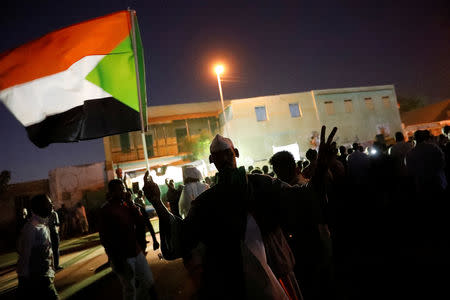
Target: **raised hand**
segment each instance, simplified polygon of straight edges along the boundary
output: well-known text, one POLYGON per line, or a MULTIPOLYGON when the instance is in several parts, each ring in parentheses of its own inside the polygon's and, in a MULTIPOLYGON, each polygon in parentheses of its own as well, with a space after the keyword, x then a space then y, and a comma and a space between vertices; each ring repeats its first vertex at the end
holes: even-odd
POLYGON ((333 129, 326 140, 325 142, 325 138, 326 130, 326 126, 322 126, 321 131, 320 139, 320 143, 318 155, 318 164, 324 167, 328 168, 330 162, 334 154, 333 152, 333 148, 332 143, 333 143, 333 139, 337 131, 337 127, 334 127, 333 129))
POLYGON ((160 201, 160 191, 158 185, 154 182, 152 178, 149 174, 149 170, 148 172, 147 170, 144 176, 144 185, 143 190, 146 197, 154 206, 155 201, 160 201))
POLYGON ((153 242, 153 250, 157 251, 155 250, 159 249, 160 246, 157 240, 155 239, 153 242))

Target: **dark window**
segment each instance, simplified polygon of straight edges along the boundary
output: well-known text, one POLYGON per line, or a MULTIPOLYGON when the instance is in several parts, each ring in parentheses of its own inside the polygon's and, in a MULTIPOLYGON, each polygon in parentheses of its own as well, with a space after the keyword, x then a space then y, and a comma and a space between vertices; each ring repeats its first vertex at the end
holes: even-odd
POLYGON ((354 110, 353 109, 352 100, 350 99, 346 99, 348 100, 344 100, 345 110, 345 112, 350 113, 354 110))
POLYGON ((259 107, 255 107, 255 110, 257 121, 266 121, 267 119, 267 115, 265 106, 257 106, 259 107))
POLYGON ((178 147, 178 152, 186 152, 187 150, 187 129, 185 128, 178 128, 175 130, 176 134, 177 141, 178 147))
POLYGON ((128 132, 120 135, 120 141, 121 151, 125 153, 131 152, 130 151, 130 141, 128 132))
POLYGON ((289 106, 291 117, 295 118, 297 117, 301 117, 302 115, 300 108, 298 103, 290 103, 289 106))
POLYGON ((333 101, 324 101, 325 105, 326 111, 328 115, 332 115, 335 114, 334 106, 333 101))
POLYGON ((365 98, 364 101, 365 99, 365 103, 368 110, 374 110, 374 104, 372 100, 372 98, 365 98))

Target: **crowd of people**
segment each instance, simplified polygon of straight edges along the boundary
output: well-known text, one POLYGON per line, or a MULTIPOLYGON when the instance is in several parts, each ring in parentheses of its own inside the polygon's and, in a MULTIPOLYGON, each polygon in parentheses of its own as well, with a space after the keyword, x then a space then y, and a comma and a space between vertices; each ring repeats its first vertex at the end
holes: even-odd
MULTIPOLYGON (((378 138, 367 148, 355 142, 351 147, 339 146, 330 139, 321 136, 322 143, 318 150, 310 148, 306 153, 306 160, 296 162, 291 153, 284 151, 275 154, 270 160, 272 171, 266 166, 261 169, 250 166, 247 170, 237 167, 234 159, 240 155, 229 139, 217 135, 212 143, 210 160, 219 171, 213 179, 205 178, 209 188, 192 200, 188 214, 178 215, 170 204, 171 215, 158 199, 159 191, 148 177, 144 191, 155 208, 160 219, 163 255, 168 259, 180 257, 191 259, 196 247, 201 244, 201 259, 196 259, 196 271, 200 262, 201 276, 196 276, 197 281, 201 277, 199 297, 209 299, 233 298, 262 299, 335 299, 342 295, 342 282, 350 278, 360 284, 349 289, 374 290, 372 295, 379 295, 396 281, 399 289, 403 280, 393 276, 415 276, 424 278, 417 269, 409 274, 393 267, 403 260, 397 258, 404 252, 420 252, 419 245, 434 249, 447 244, 445 215, 448 208, 449 191, 447 180, 449 173, 449 128, 445 127, 440 137, 434 137, 427 131, 419 131, 407 142, 401 132, 396 133, 394 144, 388 145, 378 138), (384 285, 375 286, 359 277, 384 275, 384 285), (382 260, 377 268, 366 270, 357 268, 372 262, 366 257, 382 260), (256 256, 261 268, 258 273, 248 265, 256 256), (270 289, 258 286, 258 281, 272 283, 270 289), (358 269, 358 275, 348 274, 353 267, 358 269), (226 290, 229 285, 234 287, 228 295, 226 290), (389 268, 397 270, 389 274, 389 268), (253 256, 249 257, 248 248, 253 256)), ((185 263, 187 268, 193 265, 185 263)))
MULTIPOLYGON (((350 278, 360 285, 349 288, 370 291, 365 298, 379 297, 396 278, 400 274, 395 267, 404 251, 412 251, 425 245, 433 249, 450 246, 447 235, 448 225, 445 217, 448 210, 449 190, 450 133, 448 127, 444 128, 442 137, 436 138, 427 131, 417 131, 412 140, 406 142, 402 132, 395 133, 396 144, 388 145, 377 139, 367 150, 356 142, 351 147, 339 146, 333 141, 337 128, 333 129, 327 138, 323 126, 318 149, 308 149, 305 160, 296 162, 292 154, 286 151, 277 152, 269 160, 272 170, 266 165, 262 169, 238 167, 236 162, 239 152, 230 139, 216 135, 210 146, 210 160, 219 172, 212 178, 204 178, 195 167, 183 168, 183 185, 176 189, 173 181, 166 180, 168 208, 162 201, 160 189, 147 172, 144 178, 144 187, 133 201, 131 191, 121 177, 109 182, 107 200, 101 210, 99 222, 100 238, 113 270, 119 278, 123 288, 124 299, 156 299, 155 282, 146 258, 147 239, 145 232, 150 231, 154 251, 161 245, 162 254, 167 261, 181 257, 196 290, 195 299, 339 299, 346 280, 350 278), (158 242, 146 210, 143 194, 153 206, 160 221, 160 242, 158 242), (382 261, 369 269, 359 260, 366 260, 382 257, 382 261), (372 274, 377 280, 368 280, 372 274)), ((55 238, 44 218, 51 217, 53 226, 60 224, 47 196, 32 198, 32 216, 24 227, 19 243, 19 295, 25 296, 33 289, 49 298, 57 297, 53 283, 54 273, 58 265, 57 252, 52 244, 55 238), (39 240, 40 261, 35 262, 31 253, 39 240)))

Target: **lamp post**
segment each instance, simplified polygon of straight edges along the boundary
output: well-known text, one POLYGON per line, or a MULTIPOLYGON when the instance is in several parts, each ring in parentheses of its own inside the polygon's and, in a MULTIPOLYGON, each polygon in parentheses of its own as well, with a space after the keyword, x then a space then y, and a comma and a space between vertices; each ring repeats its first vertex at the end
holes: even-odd
POLYGON ((215 71, 217 75, 218 84, 220 97, 222 109, 223 116, 225 127, 225 135, 228 137, 230 137, 230 131, 228 125, 228 123, 226 119, 224 103, 220 75, 224 72, 224 68, 223 65, 218 65, 215 67, 215 71))

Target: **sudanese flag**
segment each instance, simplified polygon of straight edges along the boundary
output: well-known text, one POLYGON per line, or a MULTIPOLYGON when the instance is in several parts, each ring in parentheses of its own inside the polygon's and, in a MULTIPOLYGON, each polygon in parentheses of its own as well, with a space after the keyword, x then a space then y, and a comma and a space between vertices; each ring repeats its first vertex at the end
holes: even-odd
POLYGON ((0 55, 0 99, 26 129, 30 140, 39 147, 45 147, 51 143, 72 142, 97 138, 141 129, 140 112, 146 125, 146 106, 145 71, 142 45, 135 11, 122 11, 112 14, 76 24, 56 31, 0 55), (139 103, 137 82, 140 82, 141 104, 139 103), (139 72, 139 80, 137 79, 136 60, 139 72))

